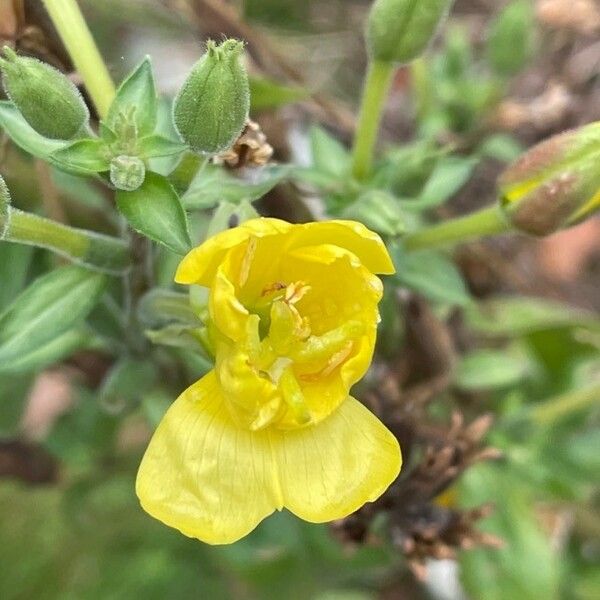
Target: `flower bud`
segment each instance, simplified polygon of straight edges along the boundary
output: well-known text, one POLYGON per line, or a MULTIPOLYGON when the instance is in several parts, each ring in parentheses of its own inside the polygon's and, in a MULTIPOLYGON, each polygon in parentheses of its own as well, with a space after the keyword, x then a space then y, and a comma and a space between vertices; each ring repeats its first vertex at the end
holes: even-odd
POLYGON ((535 146, 504 171, 498 181, 501 206, 510 221, 516 229, 538 236, 544 236, 584 220, 600 208, 600 122, 555 136, 535 146))
POLYGON ((370 13, 367 26, 367 46, 372 59, 383 62, 408 63, 419 57, 426 49, 443 18, 448 15, 452 0, 375 0, 370 13))
POLYGON ((243 43, 235 40, 227 40, 218 46, 210 40, 207 45, 207 51, 194 67, 176 98, 174 106, 174 119, 175 125, 184 142, 195 152, 214 154, 230 148, 244 128, 249 111, 250 98, 247 72, 241 61, 243 43))
POLYGON ((79 91, 60 71, 34 58, 18 56, 12 49, 4 46, 4 58, 0 60, 0 68, 3 74, 4 88, 8 96, 31 127, 40 134, 50 139, 72 139, 89 120, 89 111, 79 91))
POLYGON ((140 158, 133 156, 125 156, 121 155, 112 159, 110 166, 110 178, 111 182, 117 189, 125 191, 135 191, 144 183, 146 170, 144 162, 140 158))

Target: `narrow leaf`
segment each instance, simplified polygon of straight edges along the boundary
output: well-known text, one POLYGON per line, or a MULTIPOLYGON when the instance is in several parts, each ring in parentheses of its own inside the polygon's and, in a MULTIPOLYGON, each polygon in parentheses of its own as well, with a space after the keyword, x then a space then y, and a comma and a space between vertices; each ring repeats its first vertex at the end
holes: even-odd
POLYGON ((186 254, 191 247, 187 217, 177 193, 165 177, 154 173, 148 173, 142 186, 133 192, 119 191, 116 198, 118 208, 128 221, 132 228, 151 239, 164 245, 177 254, 186 254))
POLYGON ((394 276, 395 281, 417 292, 434 301, 446 303, 452 305, 467 305, 470 300, 464 281, 460 273, 453 263, 441 253, 433 251, 422 251, 406 254, 397 246, 392 249, 392 254, 397 273, 394 276))
POLYGON ((22 293, 17 298, 0 317, 0 364, 5 371, 21 361, 23 357, 41 348, 83 320, 94 306, 104 289, 106 281, 103 276, 78 267, 70 266, 55 270, 39 278, 22 293))
POLYGON ((317 170, 337 176, 342 176, 348 173, 350 165, 350 157, 349 153, 343 145, 326 131, 324 129, 315 126, 310 129, 310 138, 313 161, 313 165, 317 170))
POLYGON ((5 363, 0 363, 0 373, 18 374, 35 372, 50 366, 70 356, 76 351, 86 347, 89 343, 91 338, 88 332, 82 329, 72 329, 58 335, 47 343, 39 347, 35 348, 31 347, 24 353, 5 363))

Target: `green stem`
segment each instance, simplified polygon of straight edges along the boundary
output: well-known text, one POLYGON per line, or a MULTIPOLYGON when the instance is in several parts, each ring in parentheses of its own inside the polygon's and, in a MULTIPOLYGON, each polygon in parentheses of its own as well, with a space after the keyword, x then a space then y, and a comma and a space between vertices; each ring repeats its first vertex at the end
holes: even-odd
POLYGON ((89 231, 73 228, 42 217, 15 209, 9 208, 6 213, 0 213, 0 224, 1 240, 35 246, 47 249, 94 270, 111 274, 119 274, 127 270, 129 265, 129 257, 127 245, 119 239, 89 231))
POLYGON ((508 232, 512 230, 512 226, 504 217, 498 207, 495 205, 465 216, 443 222, 420 230, 406 236, 403 241, 404 248, 408 251, 413 251, 438 247, 467 241, 485 236, 508 232))
POLYGON ((600 384, 596 384, 581 389, 572 391, 548 400, 531 408, 529 414, 529 418, 538 425, 551 425, 563 418, 575 412, 578 412, 600 402, 600 384))
POLYGON ((389 90, 394 72, 396 67, 393 63, 374 61, 370 63, 365 83, 362 102, 354 144, 352 173, 357 180, 365 180, 371 172, 374 158, 374 151, 384 106, 389 90))
POLYGON ((81 76, 101 118, 105 118, 115 95, 115 87, 105 64, 100 54, 78 5, 76 0, 43 0, 46 8, 77 70, 81 76))

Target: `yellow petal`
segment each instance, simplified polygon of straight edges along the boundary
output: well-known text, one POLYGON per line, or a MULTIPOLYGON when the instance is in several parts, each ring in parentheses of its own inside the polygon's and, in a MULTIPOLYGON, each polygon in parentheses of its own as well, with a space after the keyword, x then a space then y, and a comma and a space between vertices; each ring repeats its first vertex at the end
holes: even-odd
POLYGON ((284 506, 297 516, 311 522, 325 522, 345 517, 366 503, 376 500, 398 476, 401 464, 400 447, 395 437, 369 410, 353 398, 348 398, 334 413, 317 425, 290 431, 271 431, 274 458, 278 469, 284 506))
POLYGON ((231 543, 248 534, 264 518, 282 506, 274 473, 268 434, 264 432, 255 433, 236 427, 229 416, 215 378, 215 373, 211 372, 181 395, 170 408, 157 429, 144 456, 137 477, 136 492, 144 509, 151 515, 186 535, 211 544, 231 543))
POLYGON ((293 227, 289 223, 277 219, 267 218, 260 218, 247 221, 238 227, 232 228, 219 233, 188 253, 181 262, 176 272, 175 281, 182 284, 195 284, 210 286, 219 265, 228 251, 235 247, 248 241, 249 237, 263 238, 271 236, 282 235, 288 232, 293 227))
POLYGON ((321 222, 313 222, 297 226, 293 232, 293 241, 290 249, 306 246, 312 246, 322 244, 332 244, 348 250, 357 256, 365 267, 373 273, 388 274, 394 273, 395 269, 386 247, 380 237, 359 222, 339 220, 321 222))

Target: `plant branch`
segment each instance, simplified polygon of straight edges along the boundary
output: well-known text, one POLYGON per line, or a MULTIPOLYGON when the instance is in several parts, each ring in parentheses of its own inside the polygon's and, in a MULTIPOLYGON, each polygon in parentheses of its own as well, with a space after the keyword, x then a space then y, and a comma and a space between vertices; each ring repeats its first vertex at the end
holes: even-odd
POLYGON ((434 225, 407 235, 403 240, 404 248, 408 251, 414 251, 439 247, 468 241, 486 236, 509 232, 513 229, 510 224, 505 218, 498 207, 494 205, 471 214, 434 225))
POLYGON ((392 63, 373 61, 369 66, 368 72, 365 80, 362 103, 354 143, 352 172, 356 179, 363 180, 367 178, 371 172, 374 158, 375 145, 385 103, 396 66, 392 63))
POLYGON ((115 87, 107 68, 100 54, 78 5, 76 0, 43 0, 46 8, 77 70, 81 76, 101 118, 105 118, 115 95, 115 87))

